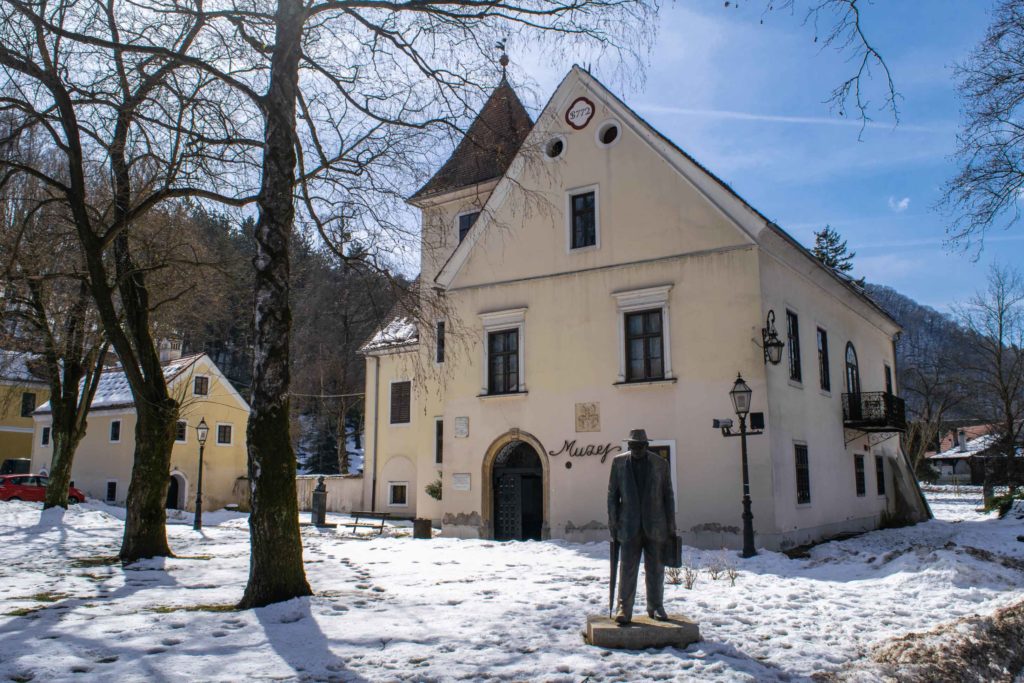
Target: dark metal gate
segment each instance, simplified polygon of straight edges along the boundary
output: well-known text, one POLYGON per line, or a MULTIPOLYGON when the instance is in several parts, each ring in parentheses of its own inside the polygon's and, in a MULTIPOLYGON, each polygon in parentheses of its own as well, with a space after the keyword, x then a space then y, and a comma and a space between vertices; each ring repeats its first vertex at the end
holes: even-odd
POLYGON ((492 485, 494 494, 494 536, 496 540, 540 540, 543 523, 543 474, 540 460, 534 449, 524 442, 514 442, 507 445, 498 455, 495 460, 492 485))
POLYGON ((495 536, 497 540, 517 540, 522 538, 522 513, 521 478, 519 474, 505 473, 497 477, 496 488, 496 507, 495 536))

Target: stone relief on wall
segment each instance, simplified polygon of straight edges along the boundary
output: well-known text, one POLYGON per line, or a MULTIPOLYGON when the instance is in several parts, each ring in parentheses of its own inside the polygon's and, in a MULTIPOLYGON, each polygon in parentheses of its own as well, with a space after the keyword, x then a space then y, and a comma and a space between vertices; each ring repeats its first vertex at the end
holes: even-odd
POLYGON ((599 403, 595 402, 575 403, 575 431, 579 433, 582 432, 600 432, 600 414, 599 403))

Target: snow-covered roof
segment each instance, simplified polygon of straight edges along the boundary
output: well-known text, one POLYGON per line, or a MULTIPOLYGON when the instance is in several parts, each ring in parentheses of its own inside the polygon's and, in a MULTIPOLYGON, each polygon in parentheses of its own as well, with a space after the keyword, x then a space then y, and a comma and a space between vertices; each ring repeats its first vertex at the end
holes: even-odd
POLYGON ((930 459, 959 459, 968 458, 977 455, 991 446, 996 442, 997 437, 991 434, 987 434, 965 441, 965 450, 961 450, 958 445, 938 453, 933 454, 926 456, 930 459))
MULTIPOLYGON (((90 410, 125 408, 135 405, 128 381, 124 372, 115 368, 105 370, 101 376, 98 388, 90 405, 90 410)), ((163 363, 162 368, 165 381, 168 385, 181 373, 194 364, 203 354, 196 354, 163 363)), ((50 412, 50 404, 48 400, 36 410, 34 414, 46 414, 50 412)))
POLYGON ((406 317, 399 317, 394 319, 378 332, 362 347, 361 351, 369 352, 414 344, 418 342, 418 326, 414 319, 406 317))
POLYGON ((29 383, 42 383, 44 379, 32 373, 28 364, 33 358, 32 354, 6 350, 0 350, 0 380, 8 382, 29 383))

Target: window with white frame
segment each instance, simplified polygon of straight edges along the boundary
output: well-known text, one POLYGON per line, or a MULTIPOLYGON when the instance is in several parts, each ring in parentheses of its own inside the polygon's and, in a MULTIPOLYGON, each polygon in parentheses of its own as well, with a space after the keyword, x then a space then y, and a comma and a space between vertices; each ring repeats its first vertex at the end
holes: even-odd
POLYGON ((183 420, 177 420, 176 425, 175 442, 180 443, 185 443, 187 440, 187 421, 183 420))
POLYGON ((855 454, 855 488, 857 497, 862 497, 866 495, 866 486, 865 469, 864 456, 861 454, 855 454))
POLYGON ((795 457, 795 466, 797 497, 797 505, 806 505, 811 503, 811 484, 809 470, 809 459, 808 448, 806 444, 798 443, 794 445, 795 457))
POLYGON ((439 364, 445 362, 445 338, 446 326, 444 321, 436 321, 436 339, 435 362, 439 364))
POLYGON ((109 480, 106 482, 105 501, 108 502, 115 502, 117 498, 117 480, 109 480))
POLYGON ((198 396, 207 396, 209 393, 209 377, 204 375, 200 375, 193 378, 193 395, 198 396))
POLYGON ((233 437, 233 428, 231 424, 219 423, 217 424, 216 435, 217 439, 216 443, 219 445, 231 445, 233 437))
POLYGON ((41 446, 48 446, 50 443, 51 427, 47 426, 42 428, 41 435, 41 446))
POLYGON ((484 335, 484 358, 481 391, 481 395, 494 395, 526 393, 524 354, 525 340, 525 319, 526 307, 490 313, 480 314, 484 335))
POLYGON ((567 242, 570 251, 600 246, 599 196, 598 187, 594 186, 579 188, 569 191, 566 196, 567 242))
POLYGON ((397 482, 393 481, 388 483, 388 505, 394 507, 404 507, 408 506, 408 482, 397 482))
POLYGON ((645 289, 614 293, 618 310, 619 362, 618 383, 647 382, 673 379, 671 359, 671 346, 669 304, 669 295, 672 285, 664 285, 645 289))
POLYGON ((21 405, 20 417, 31 417, 36 407, 37 398, 35 394, 31 392, 22 392, 21 405))
POLYGON ((112 420, 110 424, 109 433, 109 438, 110 442, 115 443, 120 442, 121 436, 121 420, 112 420))

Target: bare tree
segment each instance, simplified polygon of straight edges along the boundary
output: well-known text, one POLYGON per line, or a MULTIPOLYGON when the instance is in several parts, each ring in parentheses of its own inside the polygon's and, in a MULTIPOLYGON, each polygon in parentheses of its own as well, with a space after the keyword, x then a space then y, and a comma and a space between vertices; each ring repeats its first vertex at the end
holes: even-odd
POLYGON ((965 303, 957 306, 955 310, 959 322, 968 332, 973 343, 965 357, 965 368, 977 384, 980 407, 995 418, 998 429, 995 433, 997 440, 994 450, 1006 458, 1013 458, 1021 440, 1021 431, 1024 427, 1024 283, 1018 271, 1004 266, 994 265, 990 268, 986 289, 977 293, 965 303))
POLYGON ((151 327, 152 296, 147 285, 147 269, 138 266, 129 235, 133 226, 157 205, 197 193, 227 202, 245 203, 193 184, 193 180, 211 175, 209 164, 229 136, 236 147, 244 143, 230 130, 230 98, 223 93, 212 99, 205 96, 209 78, 174 59, 190 51, 202 27, 163 12, 132 11, 113 2, 86 6, 68 0, 34 3, 6 0, 0 6, 0 105, 8 123, 0 132, 0 185, 26 175, 41 183, 48 195, 42 205, 61 202, 77 236, 90 291, 106 335, 115 350, 133 394, 137 417, 134 458, 121 556, 122 561, 171 554, 166 539, 164 501, 178 407, 166 387, 151 327), (16 142, 30 135, 43 140, 60 163, 42 163, 16 142), (126 47, 146 43, 145 51, 126 47))
MULTIPOLYGON (((868 35, 863 26, 862 9, 865 3, 860 0, 765 0, 762 21, 770 14, 781 11, 802 12, 805 23, 813 28, 815 42, 820 44, 823 49, 830 48, 846 56, 852 67, 851 73, 832 89, 827 100, 831 108, 841 117, 847 117, 852 111, 861 122, 861 134, 871 120, 873 111, 888 112, 897 124, 899 120, 899 95, 892 74, 882 53, 868 35), (871 84, 875 76, 879 76, 882 83, 880 91, 871 84), (872 100, 872 92, 876 92, 881 101, 872 100)), ((736 0, 725 0, 725 8, 740 6, 736 0)))
POLYGON ((963 63, 957 65, 955 71, 963 113, 956 154, 959 171, 946 185, 940 206, 953 218, 947 234, 952 242, 980 247, 987 232, 1004 219, 1008 228, 1021 218, 1020 194, 1024 186, 1024 125, 1022 121, 1024 92, 1024 0, 1000 0, 992 13, 992 21, 983 40, 963 63))
POLYGON ((78 256, 76 239, 60 204, 39 208, 42 186, 35 178, 22 177, 6 183, 0 190, 0 282, 3 286, 3 315, 17 324, 0 330, 0 340, 6 348, 15 348, 26 352, 49 383, 50 395, 52 455, 44 508, 68 506, 68 491, 75 451, 85 433, 88 409, 99 383, 107 347, 78 256))

